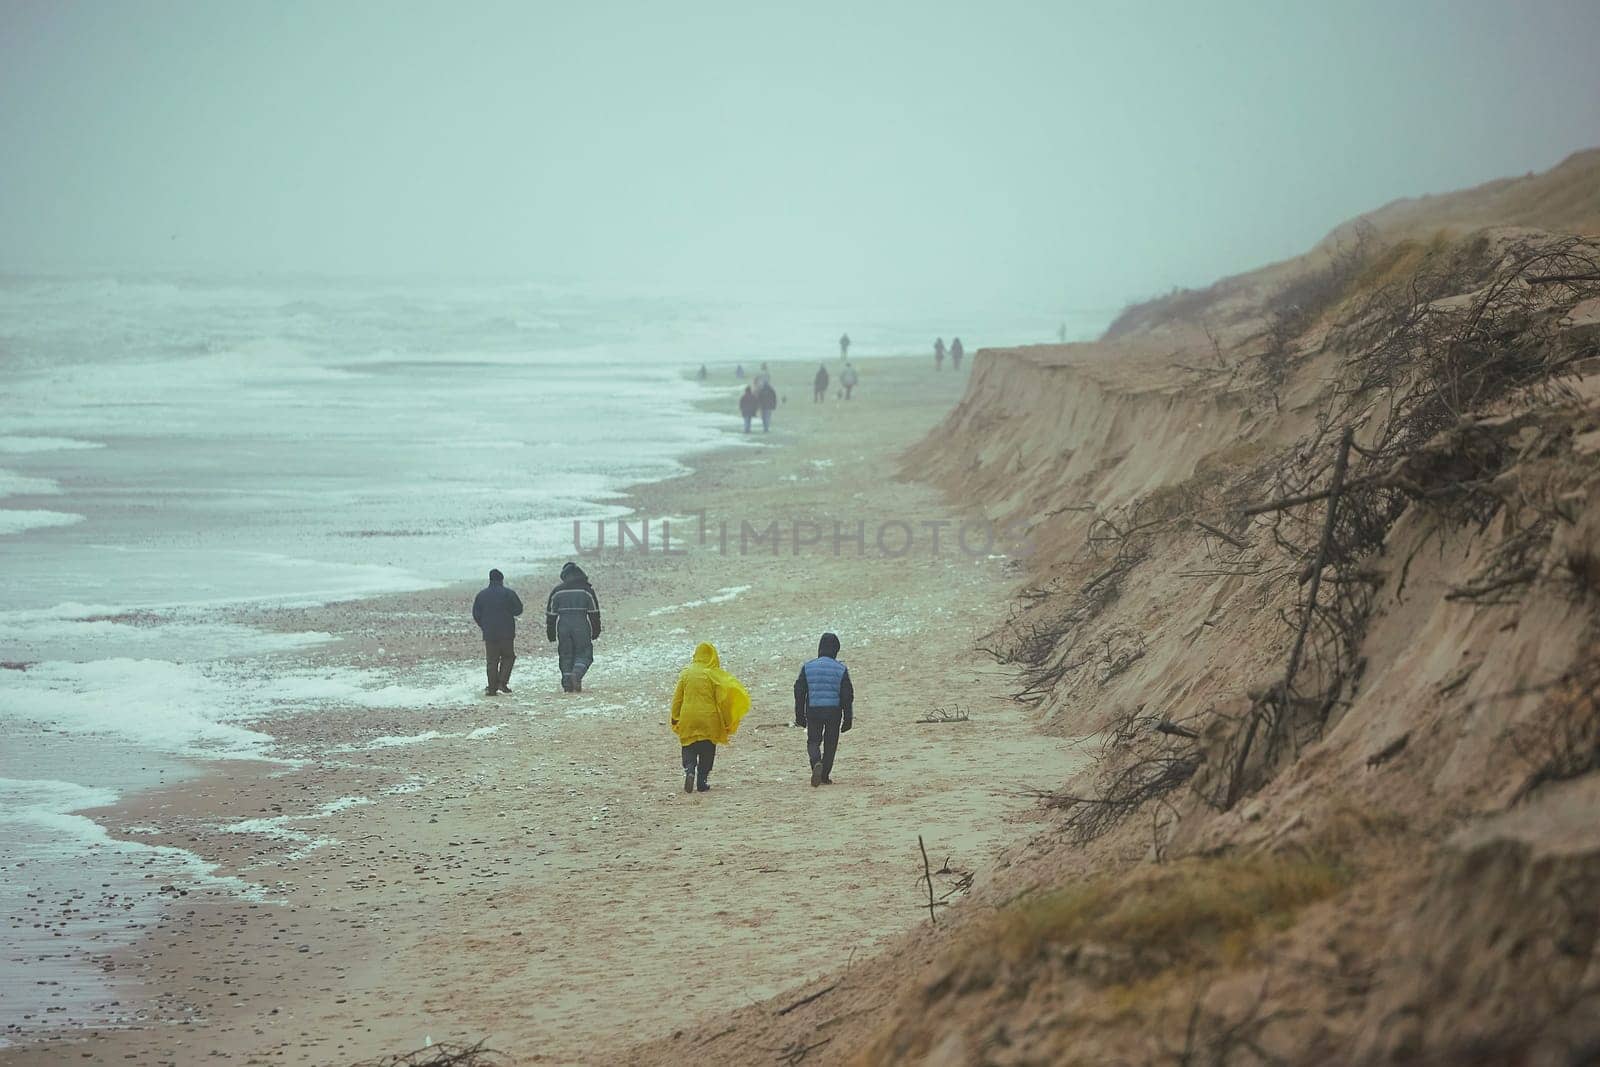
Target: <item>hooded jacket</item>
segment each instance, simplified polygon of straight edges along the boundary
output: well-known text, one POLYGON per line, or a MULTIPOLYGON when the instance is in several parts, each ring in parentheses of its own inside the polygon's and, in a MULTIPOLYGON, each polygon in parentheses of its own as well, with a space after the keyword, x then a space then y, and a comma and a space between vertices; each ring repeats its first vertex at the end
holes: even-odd
POLYGON ((574 563, 568 562, 561 571, 562 582, 553 588, 547 600, 546 620, 548 641, 557 641, 557 622, 562 615, 587 614, 591 638, 598 638, 602 631, 602 625, 598 597, 583 570, 574 563))
POLYGON ((697 646, 691 664, 681 672, 672 700, 670 726, 683 747, 702 740, 709 740, 718 745, 728 743, 751 706, 749 693, 731 673, 721 669, 718 653, 711 643, 702 643, 697 646))
POLYGON ((853 724, 853 685, 846 666, 836 658, 840 647, 838 638, 830 633, 824 635, 819 643, 818 657, 803 664, 794 686, 795 708, 794 720, 797 725, 805 725, 809 710, 841 710, 844 729, 853 724))
POLYGON ((523 606, 517 594, 503 584, 503 579, 491 578, 490 583, 476 595, 472 610, 472 618, 479 625, 485 642, 500 642, 513 640, 515 635, 515 617, 522 613, 523 606))

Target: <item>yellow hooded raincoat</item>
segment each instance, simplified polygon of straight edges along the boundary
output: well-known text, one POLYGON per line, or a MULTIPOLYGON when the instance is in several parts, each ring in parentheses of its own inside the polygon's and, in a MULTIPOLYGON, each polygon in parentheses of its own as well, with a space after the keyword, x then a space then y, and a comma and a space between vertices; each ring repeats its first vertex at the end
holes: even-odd
POLYGON ((719 745, 728 743, 750 706, 750 694, 731 673, 721 669, 718 653, 711 643, 701 643, 695 650, 692 663, 682 671, 673 696, 671 710, 671 726, 683 747, 702 740, 709 740, 719 745))

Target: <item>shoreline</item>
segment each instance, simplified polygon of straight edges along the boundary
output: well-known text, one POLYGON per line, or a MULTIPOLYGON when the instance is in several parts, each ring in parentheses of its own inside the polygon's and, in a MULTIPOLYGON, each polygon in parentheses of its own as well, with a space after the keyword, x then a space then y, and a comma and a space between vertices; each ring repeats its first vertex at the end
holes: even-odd
MULTIPOLYGON (((855 757, 871 768, 835 816, 859 833, 882 807, 854 794, 887 787, 888 798, 965 778, 932 736, 908 745, 898 731, 945 731, 991 776, 1047 758, 1013 742, 1032 728, 1009 704, 974 720, 1008 720, 988 739, 975 725, 914 727, 915 680, 894 696, 895 732, 878 737, 884 675, 903 675, 920 645, 957 660, 931 669, 984 709, 1004 691, 1004 677, 969 651, 983 613, 957 628, 947 618, 998 574, 999 561, 842 559, 818 583, 815 558, 732 559, 695 554, 604 557, 591 567, 608 622, 585 695, 561 698, 536 614, 544 589, 537 577, 507 574, 529 607, 510 699, 476 698, 481 647, 464 612, 476 583, 308 608, 248 611, 241 622, 334 634, 336 640, 289 654, 302 665, 441 670, 460 682, 464 698, 447 706, 404 709, 352 708, 260 719, 295 766, 227 764, 206 777, 88 812, 111 825, 162 825, 150 841, 192 848, 222 873, 260 882, 275 903, 246 903, 226 894, 192 892, 144 934, 144 943, 112 954, 107 971, 134 977, 160 1010, 154 1019, 0 1049, 0 1063, 85 1051, 154 1063, 194 1046, 291 1062, 348 1062, 436 1041, 482 1037, 525 1058, 531 1044, 578 1063, 598 1039, 619 1048, 666 1024, 659 1000, 677 984, 679 942, 735 945, 747 996, 775 994, 827 965, 814 945, 792 956, 763 945, 808 940, 779 906, 834 865, 777 890, 795 847, 815 847, 850 870, 849 892, 905 901, 897 865, 873 855, 902 845, 838 839, 838 830, 786 826, 787 808, 808 800, 783 692, 822 628, 839 628, 848 660, 868 678, 860 727, 844 742, 840 771, 855 757), (695 809, 673 796, 675 752, 660 709, 677 671, 698 639, 714 640, 757 698, 757 710, 718 765, 717 790, 695 809), (578 920, 545 915, 548 896, 663 915, 651 894, 684 877, 681 842, 718 839, 715 802, 723 800, 742 859, 766 855, 735 876, 737 900, 766 901, 745 916, 726 908, 686 923, 693 936, 635 924, 621 941, 603 913, 578 920), (816 595, 871 608, 839 611, 842 621, 784 616, 816 595), (537 950, 515 951, 563 922, 581 929, 537 950), (606 959, 648 948, 633 973, 611 974, 606 959), (581 958, 597 936, 614 942, 599 960, 581 958), (228 973, 223 990, 196 985, 195 975, 228 973), (897 749, 881 769, 865 759, 884 744, 897 749), (492 910, 520 929, 481 928, 492 910), (493 981, 469 967, 470 959, 492 964, 493 981), (276 1034, 292 1018, 305 1036, 276 1034)), ((859 362, 865 387, 850 404, 780 405, 773 448, 713 447, 685 474, 631 488, 623 499, 636 516, 682 516, 692 503, 751 506, 782 519, 833 504, 951 514, 930 489, 885 482, 886 468, 960 397, 958 385, 897 357, 859 362)), ((1006 843, 993 819, 1024 813, 1019 798, 981 795, 975 811, 922 815, 974 862, 1006 843)), ((917 921, 909 909, 903 919, 845 915, 840 944, 867 947, 917 921)), ((724 868, 736 857, 721 844, 706 846, 724 868)), ((737 395, 696 400, 719 408, 737 395)), ((779 365, 797 377, 810 363, 779 365)))

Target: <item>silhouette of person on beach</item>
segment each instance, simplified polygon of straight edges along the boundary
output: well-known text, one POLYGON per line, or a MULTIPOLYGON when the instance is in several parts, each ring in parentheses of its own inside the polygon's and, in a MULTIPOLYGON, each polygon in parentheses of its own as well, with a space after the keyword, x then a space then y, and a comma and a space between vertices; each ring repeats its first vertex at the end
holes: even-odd
POLYGON ((850 338, 847 332, 839 338, 840 356, 842 361, 848 359, 848 352, 851 342, 850 338))
POLYGON ((807 750, 811 768, 810 782, 813 787, 832 783, 831 774, 841 733, 849 731, 853 725, 853 684, 846 666, 836 658, 841 645, 837 635, 827 632, 820 638, 817 657, 803 664, 794 686, 795 709, 794 723, 807 729, 807 750))
POLYGON ((602 628, 598 598, 584 571, 575 563, 568 561, 560 572, 561 581, 552 591, 547 601, 546 619, 548 640, 557 644, 558 661, 563 691, 581 693, 583 677, 594 661, 593 640, 601 636, 602 628))
POLYGON ((756 392, 759 410, 764 432, 769 432, 773 412, 778 405, 778 395, 769 380, 762 382, 756 392))
POLYGON ((697 380, 704 381, 708 378, 708 370, 705 364, 702 363, 697 373, 697 380))
POLYGON ((522 614, 523 606, 517 594, 503 584, 503 573, 497 569, 491 569, 487 586, 476 595, 472 608, 472 617, 480 627, 485 646, 487 683, 484 695, 510 694, 508 684, 514 662, 515 619, 522 614))
POLYGON ((825 400, 827 390, 829 382, 829 374, 825 365, 820 365, 814 379, 814 402, 819 403, 825 400))
POLYGON ((745 376, 745 371, 741 363, 736 365, 735 375, 737 379, 743 379, 745 376))
POLYGON ((960 337, 953 338, 950 348, 950 355, 953 371, 959 372, 964 351, 960 337))
POLYGON ((941 370, 945 356, 945 345, 942 337, 936 340, 934 348, 934 352, 936 365, 936 371, 941 370))
POLYGON ((739 400, 739 407, 744 423, 744 430, 746 434, 750 433, 752 421, 759 409, 759 401, 752 387, 747 385, 739 400))
POLYGON ((711 643, 701 643, 696 648, 692 661, 680 674, 671 703, 670 726, 680 743, 685 792, 708 792, 711 787, 708 781, 715 760, 717 745, 729 743, 750 706, 750 695, 743 685, 730 673, 722 669, 717 651, 711 643))
POLYGON ((853 389, 858 382, 858 374, 852 365, 846 362, 840 376, 840 382, 843 388, 843 399, 849 400, 853 389))
POLYGON ((770 384, 771 377, 767 362, 762 362, 759 370, 753 379, 753 383, 759 393, 764 386, 770 384))

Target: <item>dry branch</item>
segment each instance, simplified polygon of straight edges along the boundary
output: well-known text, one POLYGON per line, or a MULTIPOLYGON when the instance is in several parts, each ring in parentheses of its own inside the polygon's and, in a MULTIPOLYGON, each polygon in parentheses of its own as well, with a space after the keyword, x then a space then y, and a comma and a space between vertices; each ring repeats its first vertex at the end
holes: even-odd
POLYGON ((1247 550, 1249 546, 1244 542, 1220 529, 1196 518, 1191 520, 1197 527, 1242 551, 1247 550))
POLYGON ((931 924, 936 925, 936 916, 935 911, 937 904, 934 895, 931 867, 922 836, 918 835, 918 844, 921 851, 924 867, 924 880, 926 884, 928 896, 928 910, 931 924))
POLYGON ((841 983, 837 981, 825 987, 800 999, 784 1008, 777 1010, 776 1015, 781 1016, 786 1015, 802 1007, 819 999, 836 988, 841 983))
POLYGON ((356 1067, 509 1067, 515 1062, 504 1054, 486 1047, 485 1042, 481 1041, 471 1045, 463 1045, 446 1043, 428 1046, 411 1052, 365 1061, 356 1067))

